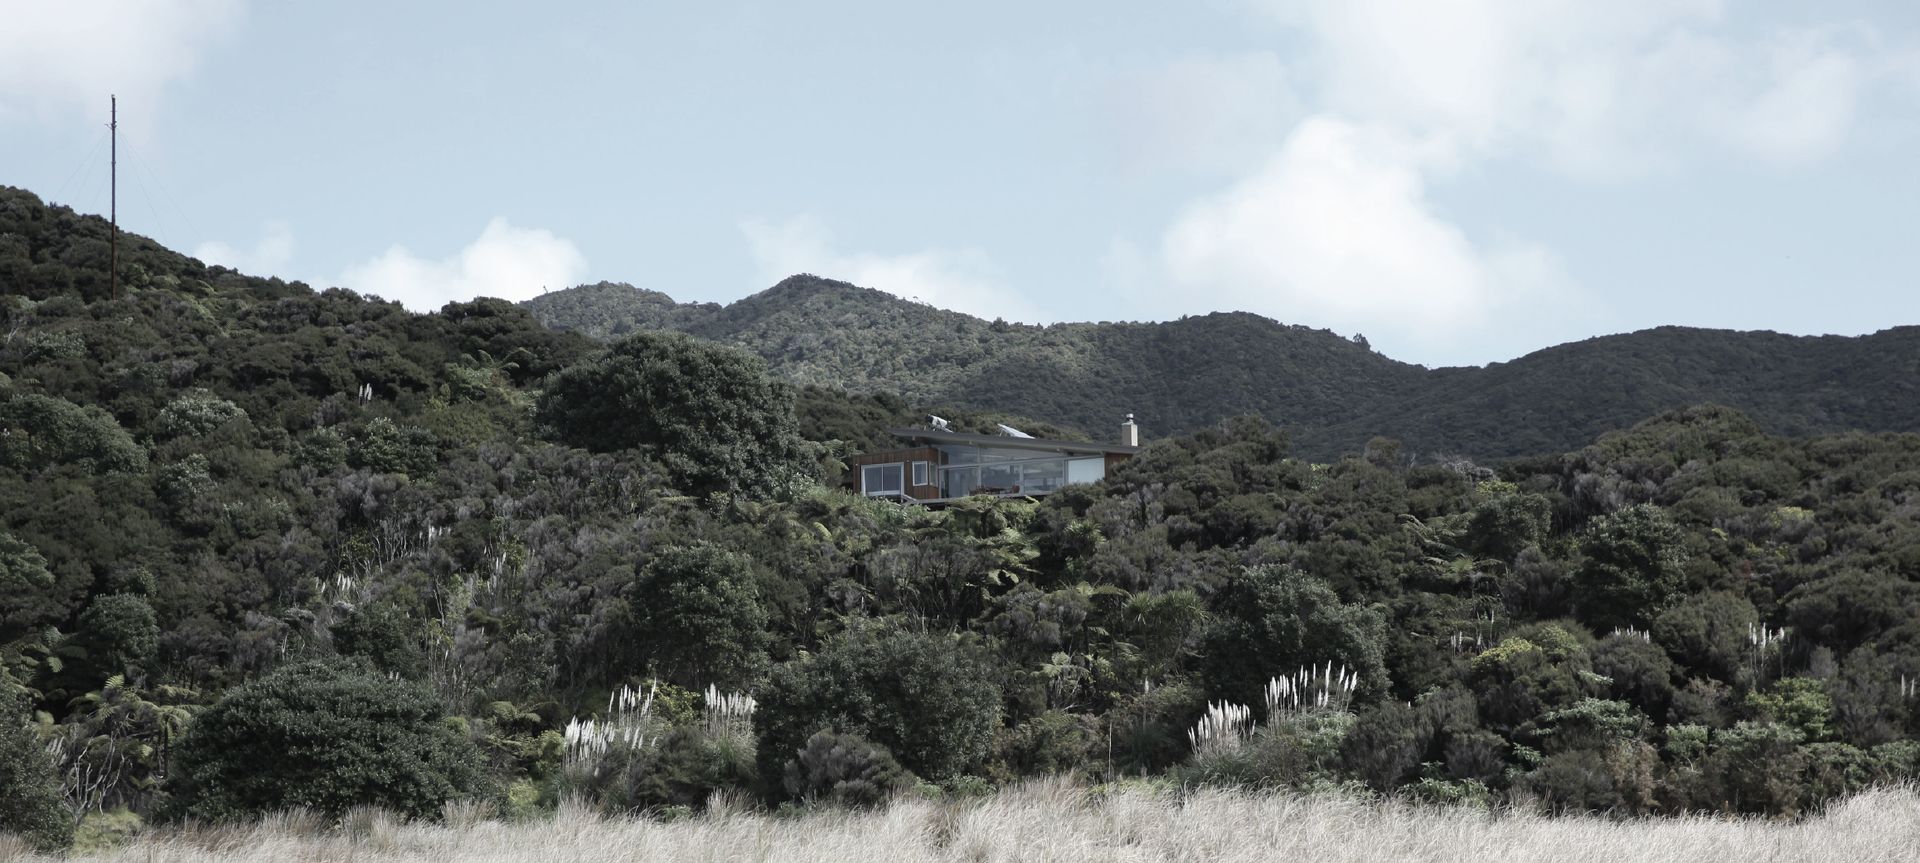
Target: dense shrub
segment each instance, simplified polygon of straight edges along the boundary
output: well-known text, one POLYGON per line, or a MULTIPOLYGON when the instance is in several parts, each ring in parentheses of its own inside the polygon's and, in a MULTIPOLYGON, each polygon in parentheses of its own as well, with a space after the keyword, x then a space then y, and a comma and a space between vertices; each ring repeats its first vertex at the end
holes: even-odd
POLYGON ((538 403, 538 419, 560 441, 598 451, 638 449, 667 466, 683 488, 693 491, 763 491, 783 474, 804 469, 792 408, 792 389, 765 376, 763 362, 733 349, 701 342, 677 334, 641 333, 612 344, 604 355, 561 371, 550 380, 538 403))
POLYGON ((1290 673, 1293 669, 1333 662, 1357 673, 1363 692, 1378 694, 1385 690, 1387 679, 1384 654, 1385 619, 1378 609, 1342 601, 1326 582, 1289 566, 1263 565, 1248 568, 1222 588, 1214 603, 1222 610, 1203 640, 1204 672, 1210 696, 1240 703, 1258 703, 1262 688, 1273 675, 1290 673))
POLYGON ((60 784, 46 751, 28 730, 26 718, 10 696, 0 690, 0 834, 10 833, 22 836, 37 850, 53 852, 66 848, 72 842, 74 827, 72 818, 62 798, 60 784))
POLYGON ((633 639, 644 647, 642 658, 663 679, 691 688, 707 685, 733 686, 753 682, 766 667, 767 617, 748 557, 705 543, 662 549, 648 560, 640 572, 631 601, 634 619, 633 639))
POLYGON ((934 780, 949 779, 980 763, 987 756, 1000 715, 1000 691, 989 663, 977 648, 955 637, 910 631, 884 623, 851 628, 815 653, 776 667, 762 695, 755 719, 763 776, 784 775, 786 764, 817 731, 828 730, 859 735, 885 747, 913 773, 934 780))
POLYGON ((851 806, 873 806, 884 802, 897 790, 911 783, 912 778, 885 747, 854 734, 843 734, 823 729, 808 738, 786 769, 783 784, 788 794, 803 800, 822 801, 851 806))
POLYGON ((18 394, 0 399, 0 465, 28 472, 60 464, 77 464, 90 471, 138 472, 146 467, 146 453, 108 413, 95 405, 81 406, 60 398, 34 394, 18 394))
POLYGON ((1064 774, 1079 770, 1084 766, 1095 741, 1091 718, 1058 710, 1049 710, 1001 733, 996 746, 1000 768, 1005 771, 1004 780, 1025 776, 1064 774))
POLYGON ((336 816, 358 805, 378 805, 414 817, 436 814, 446 800, 475 795, 481 790, 479 755, 472 742, 448 722, 436 698, 414 683, 389 679, 358 663, 313 661, 287 666, 260 680, 233 689, 193 721, 179 745, 175 778, 182 813, 220 821, 300 806, 336 816))
POLYGON ((1346 736, 1354 726, 1355 715, 1338 711, 1316 710, 1273 717, 1252 732, 1246 740, 1197 753, 1181 776, 1196 783, 1250 788, 1296 787, 1337 781, 1335 772, 1346 736))

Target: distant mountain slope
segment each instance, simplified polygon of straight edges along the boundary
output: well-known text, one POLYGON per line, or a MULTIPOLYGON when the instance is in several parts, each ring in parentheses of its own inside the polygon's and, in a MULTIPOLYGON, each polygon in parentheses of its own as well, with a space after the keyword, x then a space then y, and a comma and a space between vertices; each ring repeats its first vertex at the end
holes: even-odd
POLYGON ((1920 327, 1901 327, 1862 337, 1798 337, 1770 333, 1665 327, 1558 346, 1489 367, 1430 369, 1388 359, 1332 332, 1286 325, 1248 313, 1219 313, 1162 323, 1082 323, 1036 326, 990 322, 825 278, 797 276, 727 306, 676 303, 663 293, 606 283, 551 293, 525 303, 547 325, 605 338, 642 329, 674 329, 749 349, 793 381, 1015 413, 1100 434, 1127 412, 1136 412, 1153 436, 1190 431, 1240 413, 1259 413, 1286 427, 1299 453, 1321 459, 1356 450, 1377 434, 1401 439, 1409 451, 1494 458, 1568 450, 1653 413, 1708 401, 1747 411, 1770 432, 1797 435, 1843 430, 1920 431, 1920 327))

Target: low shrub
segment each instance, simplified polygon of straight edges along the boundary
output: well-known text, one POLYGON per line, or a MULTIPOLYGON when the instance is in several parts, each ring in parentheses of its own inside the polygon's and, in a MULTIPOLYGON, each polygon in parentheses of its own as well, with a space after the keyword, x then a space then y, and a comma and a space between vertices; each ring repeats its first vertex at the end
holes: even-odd
POLYGON ((175 777, 177 813, 210 820, 231 820, 301 806, 336 817, 357 806, 378 806, 408 817, 435 817, 447 800, 474 795, 483 785, 479 750, 447 718, 434 694, 416 683, 384 677, 362 662, 314 661, 293 665, 230 691, 191 723, 178 746, 175 777))

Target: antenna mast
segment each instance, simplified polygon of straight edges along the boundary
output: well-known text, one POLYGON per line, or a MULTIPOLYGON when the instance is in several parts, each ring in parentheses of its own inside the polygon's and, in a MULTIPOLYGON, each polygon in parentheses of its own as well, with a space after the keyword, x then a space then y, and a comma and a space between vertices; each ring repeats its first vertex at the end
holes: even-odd
POLYGON ((110 95, 110 221, 112 226, 110 264, 110 299, 120 299, 117 284, 117 242, 118 238, 117 223, 117 95, 110 95))

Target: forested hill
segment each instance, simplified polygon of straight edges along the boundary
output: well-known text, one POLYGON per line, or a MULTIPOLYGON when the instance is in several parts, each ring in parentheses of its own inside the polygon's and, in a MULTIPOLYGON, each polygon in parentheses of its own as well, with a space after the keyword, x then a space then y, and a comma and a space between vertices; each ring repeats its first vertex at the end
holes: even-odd
MULTIPOLYGON (((0 830, 51 850, 133 819, 235 821, 303 807, 331 821, 368 806, 432 818, 454 803, 525 819, 574 798, 605 812, 687 813, 716 798, 800 806, 872 803, 899 792, 955 797, 1045 774, 1250 787, 1370 789, 1423 801, 1622 813, 1806 813, 1869 785, 1920 780, 1920 434, 1848 434, 1786 440, 1722 406, 1674 410, 1562 453, 1500 464, 1407 464, 1384 445, 1324 462, 1296 458, 1275 426, 1249 416, 1152 442, 1105 478, 1032 501, 974 497, 937 510, 848 494, 833 480, 857 437, 930 405, 781 383, 749 353, 681 333, 639 333, 605 344, 542 326, 526 308, 486 298, 423 314, 350 291, 248 277, 125 236, 113 295, 105 222, 0 188, 0 830)), ((1202 388, 1242 398, 1271 390, 1186 332, 1206 332, 1302 369, 1288 398, 1345 405, 1341 380, 1374 377, 1409 392, 1453 376, 1393 364, 1339 339, 1236 314, 1156 326, 1057 327, 1075 340, 902 304, 880 304, 908 326, 972 332, 982 375, 1016 362, 991 336, 1056 347, 1054 374, 1090 378, 1115 357, 1162 339, 1157 360, 1219 370, 1202 388)), ((824 341, 858 334, 777 320, 863 294, 806 279, 726 310, 653 303, 655 316, 824 341)), ((1867 378, 1833 358, 1791 368, 1814 388, 1867 378)), ((1554 351, 1576 369, 1601 341, 1554 351)), ((1737 375, 1781 370, 1741 359, 1717 374, 1737 375)), ((1114 372, 1153 381, 1147 357, 1114 372)))
POLYGON ((661 293, 608 282, 547 294, 525 304, 545 324, 603 338, 650 328, 676 330, 747 348, 789 380, 1007 411, 1101 434, 1125 412, 1138 413, 1150 434, 1182 434, 1242 413, 1257 413, 1287 428, 1299 453, 1322 459, 1355 450, 1377 435, 1401 439, 1408 452, 1495 458, 1567 450, 1656 412, 1709 401, 1737 407, 1773 433, 1796 435, 1845 430, 1920 431, 1920 327, 1902 327, 1863 337, 1797 337, 1769 333, 1668 327, 1562 345, 1484 368, 1429 369, 1391 360, 1332 332, 1282 324, 1250 313, 1219 313, 1162 323, 1083 323, 1037 326, 990 322, 836 281, 797 275, 731 305, 681 304, 661 293))

